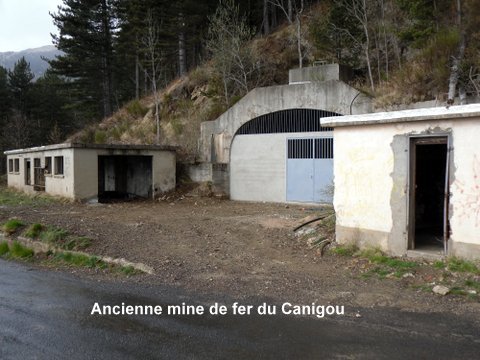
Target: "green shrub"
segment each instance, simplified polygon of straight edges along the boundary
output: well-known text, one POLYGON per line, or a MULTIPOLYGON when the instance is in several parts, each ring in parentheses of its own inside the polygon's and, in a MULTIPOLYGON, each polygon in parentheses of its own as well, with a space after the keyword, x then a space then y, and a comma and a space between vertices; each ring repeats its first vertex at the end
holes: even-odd
POLYGON ((32 238, 38 238, 40 234, 44 229, 44 227, 42 224, 36 223, 31 225, 30 226, 26 231, 24 235, 27 237, 32 238))
POLYGON ((33 250, 29 248, 24 246, 15 240, 10 248, 10 249, 9 253, 11 257, 16 258, 29 258, 33 256, 34 255, 34 251, 33 250))
POLYGON ((181 135, 183 131, 183 126, 178 119, 174 118, 175 119, 172 119, 170 123, 175 134, 177 135, 181 135))
POLYGON ((92 126, 91 126, 86 129, 82 131, 81 135, 79 137, 79 142, 86 144, 90 144, 95 142, 95 137, 96 129, 92 126))
POLYGON ((41 241, 54 245, 59 245, 62 241, 66 239, 69 233, 65 230, 60 228, 51 227, 47 227, 49 228, 45 229, 41 232, 39 237, 41 241))
POLYGON ((227 110, 227 106, 225 104, 218 101, 215 101, 209 108, 205 115, 205 121, 215 120, 216 119, 227 110))
POLYGON ((137 271, 133 266, 123 266, 121 267, 120 268, 120 272, 127 276, 135 275, 139 273, 138 269, 137 271))
POLYGON ((210 75, 208 73, 205 69, 201 67, 196 68, 190 72, 189 76, 190 82, 192 87, 202 86, 208 83, 210 75))
POLYGON ((84 237, 69 237, 62 246, 65 250, 83 250, 87 248, 91 245, 92 241, 90 238, 84 237))
POLYGON ((338 246, 330 250, 334 253, 338 255, 345 256, 352 256, 358 251, 358 247, 357 246, 353 244, 348 244, 350 245, 338 246))
POLYGON ((105 144, 106 140, 107 140, 107 134, 105 131, 101 130, 96 130, 94 136, 94 142, 97 144, 105 144))
POLYGON ((133 116, 136 117, 142 117, 142 118, 147 114, 148 110, 148 108, 144 106, 137 100, 131 100, 125 107, 128 113, 133 116))
POLYGON ((9 247, 8 242, 4 241, 2 242, 0 242, 0 256, 2 256, 8 253, 9 251, 9 247))
POLYGON ((2 230, 9 235, 13 234, 17 229, 24 225, 25 224, 21 221, 17 219, 11 219, 2 225, 2 230))
POLYGON ((81 267, 98 268, 102 268, 102 269, 107 267, 106 263, 95 256, 92 256, 80 254, 76 254, 69 252, 57 252, 54 256, 54 261, 69 264, 75 266, 81 267))

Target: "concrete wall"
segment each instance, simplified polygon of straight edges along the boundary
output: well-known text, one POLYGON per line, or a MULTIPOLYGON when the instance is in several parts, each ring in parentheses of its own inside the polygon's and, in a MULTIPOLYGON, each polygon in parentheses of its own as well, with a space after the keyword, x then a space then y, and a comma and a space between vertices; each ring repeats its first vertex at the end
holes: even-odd
POLYGON ((286 202, 286 178, 287 174, 286 167, 286 143, 288 138, 317 138, 331 134, 331 132, 317 133, 319 132, 313 132, 309 133, 286 133, 268 134, 240 135, 235 137, 232 146, 230 165, 230 198, 233 200, 256 201, 275 202, 286 202))
POLYGON ((289 84, 294 84, 317 81, 323 81, 338 80, 346 82, 351 80, 353 76, 352 70, 348 67, 337 64, 324 64, 324 65, 294 69, 289 70, 289 84))
POLYGON ((197 164, 184 164, 186 173, 190 179, 194 182, 200 183, 203 182, 212 181, 212 163, 199 163, 197 164))
POLYGON ((156 152, 147 152, 145 153, 153 156, 152 163, 153 186, 154 198, 164 193, 175 189, 176 183, 176 156, 175 152, 169 151, 156 152))
POLYGON ((245 123, 261 115, 281 110, 297 108, 303 108, 318 109, 335 112, 341 114, 354 114, 361 114, 371 112, 372 107, 370 98, 362 94, 358 96, 359 92, 355 89, 340 81, 315 82, 303 84, 267 87, 254 89, 215 121, 201 123, 201 136, 199 144, 201 162, 209 162, 228 163, 230 156, 230 149, 233 137, 238 129, 245 123))
POLYGON ((452 141, 450 185, 450 215, 451 235, 449 243, 449 255, 456 255, 464 257, 480 257, 480 149, 477 144, 480 134, 479 117, 469 119, 437 120, 401 123, 338 127, 334 130, 334 180, 335 188, 334 205, 337 216, 337 239, 340 243, 355 242, 361 246, 370 245, 377 246, 394 255, 403 255, 407 252, 408 205, 409 149, 410 137, 418 135, 449 135, 452 141))
POLYGON ((170 151, 129 150, 82 149, 75 149, 75 197, 78 199, 84 199, 95 198, 98 193, 98 156, 119 155, 152 156, 152 181, 155 197, 163 193, 174 189, 176 184, 176 161, 175 153, 170 151))
POLYGON ((15 188, 31 194, 36 193, 33 186, 34 178, 34 158, 41 158, 41 166, 45 167, 45 156, 52 156, 52 165, 53 167, 54 157, 59 156, 64 156, 64 174, 62 175, 49 174, 45 176, 45 192, 54 195, 70 198, 74 198, 74 182, 73 153, 73 149, 59 149, 46 152, 28 152, 26 153, 7 155, 7 165, 9 160, 16 158, 20 160, 20 173, 8 173, 7 179, 9 187, 15 188), (30 159, 31 163, 31 185, 25 185, 25 159, 30 159))

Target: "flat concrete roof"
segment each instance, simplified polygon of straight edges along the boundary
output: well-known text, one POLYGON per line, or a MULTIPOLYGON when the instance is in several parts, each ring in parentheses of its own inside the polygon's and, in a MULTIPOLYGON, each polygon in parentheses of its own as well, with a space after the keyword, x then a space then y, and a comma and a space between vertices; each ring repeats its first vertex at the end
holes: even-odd
POLYGON ((62 144, 57 144, 35 147, 20 149, 9 150, 4 152, 5 155, 20 154, 25 153, 46 151, 53 150, 73 148, 94 149, 119 150, 138 150, 161 151, 170 151, 175 152, 177 147, 171 146, 149 145, 109 144, 93 144, 71 143, 60 143, 62 144))
POLYGON ((471 104, 467 105, 462 105, 446 107, 446 106, 432 108, 416 109, 396 111, 372 113, 357 115, 352 115, 328 117, 320 119, 322 126, 333 127, 353 126, 394 123, 423 121, 449 119, 458 119, 476 117, 480 118, 480 104, 471 104))

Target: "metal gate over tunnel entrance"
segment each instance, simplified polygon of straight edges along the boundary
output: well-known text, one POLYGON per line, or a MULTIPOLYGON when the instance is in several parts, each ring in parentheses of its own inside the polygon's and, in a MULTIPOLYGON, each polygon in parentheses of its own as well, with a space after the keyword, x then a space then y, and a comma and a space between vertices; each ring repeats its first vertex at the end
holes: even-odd
POLYGON ((310 202, 331 203, 333 200, 333 138, 329 137, 319 138, 287 139, 287 201, 298 202, 310 202))
POLYGON ((258 117, 244 124, 237 132, 232 142, 230 154, 230 196, 232 200, 280 202, 332 203, 333 197, 333 128, 323 127, 320 122, 320 117, 340 116, 336 113, 313 109, 287 109, 258 117))

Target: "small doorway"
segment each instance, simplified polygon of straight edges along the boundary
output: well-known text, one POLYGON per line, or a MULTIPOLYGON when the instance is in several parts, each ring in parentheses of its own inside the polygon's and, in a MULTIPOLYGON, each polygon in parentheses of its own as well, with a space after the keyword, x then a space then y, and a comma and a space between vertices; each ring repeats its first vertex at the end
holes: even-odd
POLYGON ((448 136, 440 137, 412 138, 410 144, 410 183, 409 226, 409 249, 446 253, 449 232, 448 223, 449 177, 449 163, 448 136))
POLYGON ((31 185, 31 163, 30 159, 25 159, 24 163, 25 175, 25 185, 31 185))
POLYGON ((39 158, 34 158, 34 190, 37 191, 45 191, 45 171, 41 166, 41 159, 39 158))

